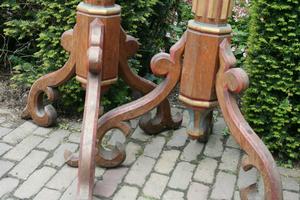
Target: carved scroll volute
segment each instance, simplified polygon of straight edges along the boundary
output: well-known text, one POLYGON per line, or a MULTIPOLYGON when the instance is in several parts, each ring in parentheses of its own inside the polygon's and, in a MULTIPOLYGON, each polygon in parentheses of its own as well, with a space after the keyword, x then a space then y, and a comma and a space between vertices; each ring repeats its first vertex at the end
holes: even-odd
POLYGON ((90 72, 97 74, 101 71, 103 62, 102 60, 103 52, 104 32, 104 26, 100 19, 94 19, 90 25, 90 39, 89 37, 90 42, 90 46, 87 53, 88 53, 88 57, 87 55, 88 61, 88 67, 90 72))
MULTIPOLYGON (((237 103, 234 97, 233 93, 240 93, 248 87, 249 81, 248 77, 244 70, 237 68, 231 68, 236 64, 236 60, 231 50, 230 44, 228 40, 224 39, 220 46, 220 68, 217 75, 216 88, 218 100, 225 120, 229 128, 232 135, 240 146, 246 153, 248 157, 243 163, 243 169, 247 171, 254 167, 259 171, 262 177, 264 184, 265 195, 264 199, 269 200, 282 200, 282 189, 280 175, 276 167, 276 164, 271 154, 264 144, 246 121, 241 113, 237 103)), ((241 197, 243 200, 248 199, 249 194, 254 192, 254 185, 250 185, 249 187, 241 189, 241 197)))

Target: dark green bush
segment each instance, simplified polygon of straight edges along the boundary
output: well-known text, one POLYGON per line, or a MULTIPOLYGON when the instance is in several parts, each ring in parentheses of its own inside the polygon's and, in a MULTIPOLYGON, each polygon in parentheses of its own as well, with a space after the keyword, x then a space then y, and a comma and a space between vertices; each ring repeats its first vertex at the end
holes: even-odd
MULTIPOLYGON (((64 64, 68 56, 60 45, 60 37, 63 32, 73 27, 75 23, 75 10, 80 0, 70 0, 66 1, 56 0, 22 0, 18 1, 4 0, 0 5, 0 11, 1 21, 4 21, 4 34, 6 39, 10 41, 8 47, 0 52, 5 52, 9 57, 8 61, 3 58, 0 59, 1 66, 9 62, 13 67, 13 74, 12 79, 17 87, 21 86, 29 88, 36 79, 43 75, 56 70, 64 64)), ((172 37, 166 37, 169 31, 173 37, 175 29, 170 25, 180 21, 188 13, 181 10, 186 8, 186 4, 180 0, 136 0, 132 1, 122 0, 116 2, 122 6, 122 25, 127 32, 138 38, 142 46, 139 53, 135 59, 131 60, 131 67, 144 76, 149 73, 149 63, 153 54, 170 47, 172 37)), ((76 110, 81 111, 84 97, 84 93, 77 82, 73 79, 66 85, 59 88, 63 96, 58 106, 62 104, 66 107, 74 108, 74 103, 78 105, 76 110)), ((110 99, 104 97, 103 103, 107 109, 120 104, 129 100, 129 93, 128 88, 123 87, 124 84, 118 84, 111 89, 110 99)))
POLYGON ((243 109, 247 116, 248 120, 265 142, 269 148, 279 159, 287 161, 289 165, 293 161, 299 161, 300 157, 300 66, 299 62, 300 58, 300 28, 299 24, 300 18, 300 2, 297 0, 252 0, 250 28, 250 36, 248 42, 249 49, 246 63, 246 67, 250 77, 251 84, 243 99, 243 109))

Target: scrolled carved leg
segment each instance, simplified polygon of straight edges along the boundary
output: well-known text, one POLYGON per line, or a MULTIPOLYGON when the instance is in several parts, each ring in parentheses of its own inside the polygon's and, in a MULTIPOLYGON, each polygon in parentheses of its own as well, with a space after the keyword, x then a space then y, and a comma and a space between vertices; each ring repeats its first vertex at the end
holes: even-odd
POLYGON ((70 57, 64 66, 60 69, 56 71, 46 75, 38 79, 32 86, 28 96, 27 104, 22 114, 22 118, 29 119, 27 118, 32 118, 33 121, 40 126, 46 127, 52 125, 56 121, 57 115, 55 108, 51 105, 43 106, 43 94, 45 93, 47 96, 49 101, 55 101, 58 97, 58 92, 55 88, 61 85, 70 79, 74 75, 75 71, 75 64, 74 57, 72 53, 73 35, 73 29, 65 32, 62 36, 61 43, 65 50, 71 52, 70 57))
MULTIPOLYGON (((158 86, 145 78, 140 77, 133 72, 128 65, 128 59, 136 53, 139 47, 138 41, 134 38, 130 36, 126 35, 126 33, 121 28, 120 49, 120 56, 119 73, 123 80, 132 88, 145 94, 150 92, 158 86)), ((169 101, 166 99, 161 102, 157 108, 157 112, 154 118, 151 118, 150 112, 142 116, 139 123, 140 127, 148 134, 157 134, 167 129, 175 129, 179 128, 182 122, 182 115, 178 113, 172 118, 171 111, 169 101)))
MULTIPOLYGON (((274 160, 271 154, 264 144, 245 120, 241 113, 234 97, 232 93, 239 93, 248 87, 248 76, 242 69, 236 68, 230 68, 235 65, 236 60, 231 50, 229 41, 224 39, 220 46, 220 68, 217 75, 216 88, 218 100, 225 120, 229 128, 232 135, 248 156, 248 158, 244 161, 243 166, 246 171, 254 167, 261 173, 264 184, 264 199, 269 200, 282 200, 282 189, 280 175, 278 171, 274 160)), ((248 199, 249 193, 255 192, 255 184, 241 190, 241 195, 242 199, 248 199)))
POLYGON ((160 104, 168 95, 175 86, 178 81, 180 76, 181 66, 181 61, 186 39, 185 34, 181 40, 177 43, 171 48, 170 55, 165 53, 161 53, 153 57, 151 64, 151 69, 155 75, 164 76, 166 77, 164 81, 158 86, 153 90, 143 97, 137 100, 112 110, 101 117, 98 122, 98 131, 97 136, 99 153, 96 155, 97 165, 107 167, 107 166, 114 167, 120 165, 124 161, 125 157, 125 153, 124 149, 116 147, 112 152, 103 151, 103 149, 99 147, 105 134, 110 130, 114 128, 121 130, 126 137, 131 132, 131 128, 125 121, 138 117, 151 110, 160 104))

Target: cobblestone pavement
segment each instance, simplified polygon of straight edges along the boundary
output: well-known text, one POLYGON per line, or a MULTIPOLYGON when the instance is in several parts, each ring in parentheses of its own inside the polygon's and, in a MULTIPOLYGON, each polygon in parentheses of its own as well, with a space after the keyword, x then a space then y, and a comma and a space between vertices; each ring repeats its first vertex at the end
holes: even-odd
MULTIPOLYGON (((221 199, 239 199, 238 188, 257 181, 262 185, 256 170, 245 173, 239 168, 243 154, 239 147, 231 137, 224 135, 225 124, 222 118, 218 118, 214 125, 213 134, 206 145, 188 139, 185 133, 188 113, 184 112, 184 122, 181 129, 173 131, 167 131, 157 136, 146 136, 139 127, 135 128, 133 133, 126 141, 127 158, 121 167, 107 170, 100 168, 96 168, 96 178, 94 192, 95 199, 132 200, 130 199, 147 200, 161 199, 166 200, 175 200, 186 199, 190 200, 221 199)), ((30 121, 22 121, 10 110, 0 109, 0 199, 69 200, 73 200, 75 195, 77 180, 77 169, 68 167, 64 162, 63 154, 64 150, 68 149, 74 152, 78 151, 80 134, 80 123, 73 122, 50 128, 42 128, 37 126, 30 121), (56 127, 70 128, 65 130, 56 127)), ((283 184, 285 200, 299 200, 300 171, 280 168, 283 184)), ((115 130, 106 141, 106 145, 113 145, 118 141, 123 143, 126 139, 115 130)), ((130 122, 134 128, 137 124, 137 119, 130 122)))

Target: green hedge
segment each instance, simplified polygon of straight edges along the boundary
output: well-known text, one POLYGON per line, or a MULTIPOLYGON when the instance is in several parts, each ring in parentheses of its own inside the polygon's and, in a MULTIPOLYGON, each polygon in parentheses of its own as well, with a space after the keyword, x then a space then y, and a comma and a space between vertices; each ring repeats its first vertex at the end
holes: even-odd
MULTIPOLYGON (((6 39, 10 41, 7 49, 2 49, 0 53, 4 53, 9 56, 9 60, 0 57, 0 65, 4 66, 9 62, 13 68, 13 75, 12 79, 16 87, 22 87, 29 88, 36 79, 43 75, 56 70, 64 64, 68 56, 60 45, 60 37, 63 32, 73 27, 75 23, 75 10, 80 0, 70 0, 66 1, 56 0, 22 0, 18 1, 4 0, 0 5, 0 21, 4 22, 4 34, 6 39)), ((156 53, 162 50, 169 48, 171 43, 176 39, 176 33, 182 29, 176 30, 186 19, 182 19, 190 12, 188 5, 181 0, 136 0, 132 1, 122 0, 117 0, 118 4, 122 5, 122 25, 127 32, 138 38, 142 46, 138 55, 130 61, 131 67, 145 77, 149 72, 149 65, 151 57, 156 53), (171 37, 166 37, 169 31, 171 37), (176 27, 172 27, 175 21, 176 27)), ((58 103, 57 107, 74 108, 73 104, 77 104, 77 111, 82 111, 83 106, 84 93, 78 83, 73 79, 66 85, 59 88, 63 97, 58 103)), ((110 98, 104 97, 102 102, 107 109, 125 102, 130 99, 129 90, 119 83, 114 86, 108 94, 110 98)))
POLYGON ((281 160, 289 161, 286 163, 291 165, 292 161, 299 161, 300 157, 300 66, 299 62, 300 58, 300 4, 298 0, 252 0, 250 28, 250 35, 248 41, 249 48, 246 63, 246 67, 250 78, 251 84, 243 99, 243 109, 247 116, 248 120, 257 133, 261 136, 271 151, 281 160))

